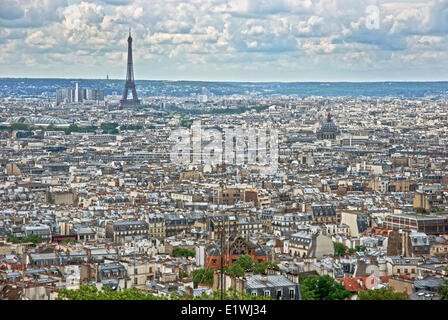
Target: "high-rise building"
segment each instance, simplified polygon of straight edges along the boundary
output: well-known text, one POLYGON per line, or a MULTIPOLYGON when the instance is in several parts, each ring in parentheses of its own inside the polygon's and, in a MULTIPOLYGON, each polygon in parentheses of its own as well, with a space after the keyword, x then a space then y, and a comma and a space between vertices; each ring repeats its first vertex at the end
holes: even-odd
POLYGON ((57 105, 61 104, 62 103, 67 103, 74 102, 75 96, 75 89, 65 88, 63 89, 57 89, 56 93, 57 99, 57 105))
POLYGON ((76 82, 75 87, 75 95, 74 99, 75 98, 74 102, 79 102, 79 91, 78 82, 76 82))
POLYGON ((85 89, 85 100, 94 101, 100 101, 104 100, 104 91, 99 89, 85 89))
POLYGON ((104 101, 104 90, 96 88, 97 89, 80 89, 77 82, 74 89, 71 88, 57 89, 56 94, 56 99, 57 105, 64 103, 80 103, 86 101, 104 101))

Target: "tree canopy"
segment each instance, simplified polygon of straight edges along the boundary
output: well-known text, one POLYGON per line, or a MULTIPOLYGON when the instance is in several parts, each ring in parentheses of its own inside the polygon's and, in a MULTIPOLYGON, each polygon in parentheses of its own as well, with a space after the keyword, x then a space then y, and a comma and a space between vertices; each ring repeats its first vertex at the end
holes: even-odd
POLYGON ((408 296, 406 294, 398 292, 394 292, 391 288, 387 288, 383 287, 383 288, 372 290, 367 290, 359 292, 358 296, 358 300, 408 300, 408 296))
MULTIPOLYGON (((440 295, 441 296, 441 300, 448 300, 448 280, 445 280, 444 284, 441 286, 440 295)), ((447 274, 448 272, 448 267, 446 270, 447 274)))
MULTIPOLYGON (((80 286, 80 289, 74 290, 66 289, 66 288, 58 290, 58 295, 57 300, 66 300, 64 299, 73 300, 168 300, 168 297, 158 297, 150 293, 140 290, 136 288, 124 289, 120 289, 116 291, 111 290, 109 287, 105 286, 99 290, 95 285, 91 284, 84 284, 80 286)), ((174 295, 172 299, 175 299, 174 295)))
POLYGON ((59 289, 57 300, 272 300, 272 298, 268 296, 253 296, 243 291, 235 291, 232 287, 225 291, 222 297, 220 291, 214 291, 209 294, 205 293, 197 297, 189 296, 186 294, 173 293, 169 295, 158 296, 149 292, 145 292, 136 288, 112 290, 108 287, 104 285, 100 290, 93 284, 82 284, 79 289, 59 289))
POLYGON ((354 248, 347 248, 344 244, 336 242, 334 242, 334 256, 339 257, 343 256, 347 253, 352 254, 356 252, 366 251, 367 248, 365 246, 361 245, 354 246, 356 247, 354 248))
POLYGON ((117 128, 118 127, 118 123, 114 122, 112 123, 102 123, 101 126, 100 126, 104 133, 109 134, 118 134, 119 132, 117 128))
POLYGON ((188 257, 189 256, 193 257, 195 256, 195 252, 192 251, 184 248, 176 247, 174 249, 173 247, 172 255, 176 257, 180 257, 180 256, 184 257, 188 257))
POLYGON ((336 281, 331 277, 327 275, 322 276, 308 276, 300 278, 300 283, 302 295, 302 300, 340 300, 349 298, 352 294, 341 284, 336 281))
POLYGON ((13 235, 8 236, 7 240, 8 242, 17 243, 30 243, 30 242, 36 245, 37 244, 42 243, 42 239, 41 236, 32 234, 29 235, 25 237, 20 240, 15 236, 13 235))
POLYGON ((231 268, 226 268, 223 270, 231 276, 244 276, 245 272, 252 272, 255 274, 261 274, 266 272, 266 269, 280 270, 280 268, 275 264, 271 262, 265 262, 259 263, 251 258, 249 255, 240 255, 236 261, 232 263, 231 268))
POLYGON ((238 259, 231 265, 235 265, 236 264, 240 266, 246 271, 253 271, 256 266, 256 261, 255 261, 248 255, 242 255, 238 257, 238 259))
POLYGON ((356 248, 352 248, 348 249, 348 253, 351 254, 355 253, 356 252, 361 252, 366 251, 366 247, 361 245, 357 245, 357 246, 354 247, 356 248))
POLYGON ((334 242, 334 256, 344 256, 347 251, 347 247, 345 246, 341 243, 334 242))
POLYGON ((198 284, 200 283, 212 286, 214 281, 213 282, 214 270, 211 268, 203 268, 195 270, 192 272, 193 276, 193 283, 195 288, 197 288, 198 284))
POLYGON ((66 238, 68 239, 65 239, 59 242, 61 244, 77 243, 77 240, 70 238, 66 238))
POLYGON ((143 128, 143 126, 139 125, 131 124, 127 124, 129 125, 122 125, 119 127, 120 131, 137 130, 142 130, 143 128))

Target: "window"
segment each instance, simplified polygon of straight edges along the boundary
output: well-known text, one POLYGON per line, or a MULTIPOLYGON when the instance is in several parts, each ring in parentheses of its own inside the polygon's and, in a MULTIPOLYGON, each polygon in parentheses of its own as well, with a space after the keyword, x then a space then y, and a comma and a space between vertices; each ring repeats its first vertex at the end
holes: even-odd
POLYGON ((269 290, 265 290, 264 292, 264 296, 270 296, 271 295, 269 290))
POLYGON ((294 289, 290 289, 289 292, 289 297, 290 299, 294 299, 295 294, 295 290, 294 289))
POLYGON ((277 299, 280 300, 281 300, 282 296, 282 290, 280 289, 278 290, 277 291, 277 299))

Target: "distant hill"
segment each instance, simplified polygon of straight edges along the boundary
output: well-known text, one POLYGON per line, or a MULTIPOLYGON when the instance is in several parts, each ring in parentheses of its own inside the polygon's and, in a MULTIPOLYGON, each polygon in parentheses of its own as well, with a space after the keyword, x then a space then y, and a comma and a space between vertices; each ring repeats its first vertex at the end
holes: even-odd
MULTIPOLYGON (((204 91, 218 96, 241 95, 266 96, 281 95, 293 95, 300 97, 320 96, 325 97, 391 97, 412 99, 419 98, 448 98, 448 82, 217 82, 193 81, 135 80, 140 97, 163 96, 188 97, 194 94, 202 94, 204 91)), ((76 81, 81 88, 98 88, 103 89, 106 95, 116 94, 121 95, 124 87, 124 80, 88 79, 61 79, 17 78, 0 78, 0 97, 29 97, 55 99, 56 89, 73 87, 76 81)))

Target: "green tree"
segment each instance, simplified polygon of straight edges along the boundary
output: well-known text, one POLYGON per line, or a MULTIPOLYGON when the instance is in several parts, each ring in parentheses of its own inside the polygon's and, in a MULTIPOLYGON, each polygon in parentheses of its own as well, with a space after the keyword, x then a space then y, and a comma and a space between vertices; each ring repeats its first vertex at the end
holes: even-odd
POLYGON ((344 256, 347 250, 346 246, 345 246, 341 243, 334 242, 334 256, 338 257, 339 256, 344 256))
POLYGON ((80 286, 80 289, 74 290, 70 290, 65 288, 58 290, 58 296, 57 300, 66 300, 64 299, 73 300, 161 300, 161 297, 157 297, 150 293, 144 292, 135 288, 125 289, 120 289, 116 291, 111 290, 108 286, 103 286, 101 290, 97 289, 96 285, 90 284, 84 284, 80 286))
POLYGON ((140 130, 144 128, 140 125, 136 125, 130 124, 128 125, 121 125, 119 129, 120 129, 120 131, 136 130, 140 130))
POLYGON ((302 295, 302 300, 340 300, 349 298, 352 294, 341 284, 336 281, 331 277, 327 275, 323 276, 308 276, 300 278, 300 282, 302 295))
POLYGON ((421 207, 420 207, 416 209, 416 212, 421 214, 425 214, 427 212, 426 209, 425 209, 421 207))
POLYGON ((271 262, 264 262, 262 263, 258 263, 253 270, 254 274, 261 274, 266 273, 266 269, 271 269, 275 270, 280 271, 280 270, 279 266, 271 262))
MULTIPOLYGON (((441 286, 440 295, 441 296, 441 300, 448 300, 448 280, 445 280, 443 285, 441 286)), ((448 268, 446 268, 446 273, 448 273, 448 268)))
POLYGON ((221 297, 221 293, 220 290, 216 291, 214 291, 210 294, 204 293, 199 297, 187 297, 187 299, 196 300, 273 300, 273 298, 269 296, 262 296, 254 295, 254 296, 244 291, 236 291, 232 288, 227 289, 229 290, 224 291, 224 293, 221 297))
POLYGON ((256 266, 256 264, 257 262, 252 259, 249 255, 240 255, 234 264, 238 264, 239 265, 246 271, 253 271, 256 266))
POLYGON ((41 236, 32 234, 31 234, 24 238, 23 238, 21 242, 24 243, 32 242, 32 243, 36 245, 37 244, 42 243, 42 239, 41 236))
POLYGON ((62 244, 77 243, 77 240, 71 238, 67 238, 67 239, 61 241, 58 243, 62 244))
POLYGON ((268 296, 253 296, 244 291, 236 291, 231 288, 225 291, 222 297, 220 290, 207 294, 205 293, 198 297, 183 295, 177 293, 173 293, 169 295, 161 296, 157 296, 151 293, 140 290, 136 288, 112 290, 106 286, 103 286, 100 290, 93 284, 82 284, 79 289, 72 290, 70 289, 58 289, 58 295, 57 300, 272 300, 272 298, 268 296))
POLYGON ((383 288, 372 290, 367 290, 359 292, 358 297, 359 300, 408 300, 408 296, 406 294, 398 292, 394 292, 391 288, 387 288, 383 287, 383 288))
POLYGON ((118 127, 118 123, 114 122, 112 123, 102 123, 101 126, 100 126, 104 133, 109 134, 118 134, 119 132, 117 128, 118 127))
POLYGON ((30 242, 36 245, 37 244, 42 243, 42 239, 41 237, 37 235, 31 234, 20 240, 15 236, 13 235, 8 236, 7 240, 8 242, 17 243, 30 243, 30 242))
POLYGON ((228 273, 231 277, 235 277, 235 276, 239 277, 243 277, 245 274, 245 270, 240 264, 236 263, 234 263, 229 270, 228 273))
POLYGON ((231 276, 237 276, 241 277, 247 272, 252 272, 255 274, 260 274, 265 273, 267 268, 275 270, 280 270, 279 266, 271 262, 267 262, 259 263, 251 258, 249 255, 241 255, 234 263, 233 261, 231 268, 224 266, 223 271, 231 276))
POLYGON ((198 284, 200 283, 212 286, 213 284, 214 270, 211 268, 202 268, 200 269, 195 270, 192 272, 193 276, 193 280, 194 288, 197 288, 198 284))
POLYGON ((14 131, 31 131, 31 126, 27 125, 29 124, 21 123, 14 123, 10 125, 11 130, 14 131))
POLYGON ((181 126, 183 127, 190 128, 193 122, 189 117, 188 115, 184 115, 181 120, 181 126))
POLYGON ((17 237, 13 235, 9 235, 7 239, 8 242, 17 243, 21 242, 20 241, 17 237))
POLYGON ((362 252, 366 251, 366 247, 361 245, 357 245, 357 246, 354 247, 356 248, 352 248, 348 249, 348 253, 351 254, 355 253, 356 252, 362 252))
POLYGON ((69 135, 73 132, 79 132, 79 127, 75 124, 70 124, 68 128, 64 130, 65 132, 65 134, 69 135))
POLYGON ((176 247, 174 249, 173 247, 172 255, 176 257, 180 257, 180 256, 184 257, 188 257, 189 256, 193 257, 195 256, 195 252, 192 251, 184 248, 176 247))

